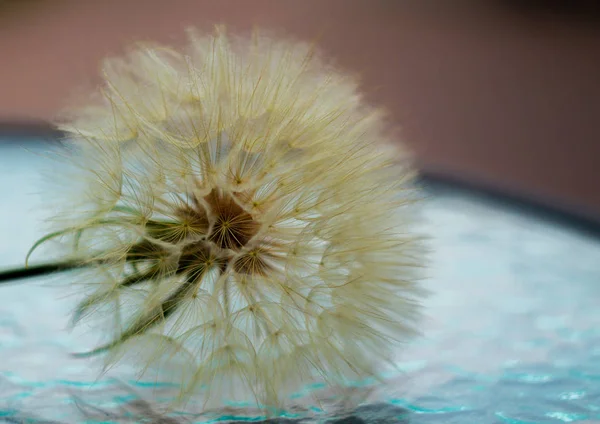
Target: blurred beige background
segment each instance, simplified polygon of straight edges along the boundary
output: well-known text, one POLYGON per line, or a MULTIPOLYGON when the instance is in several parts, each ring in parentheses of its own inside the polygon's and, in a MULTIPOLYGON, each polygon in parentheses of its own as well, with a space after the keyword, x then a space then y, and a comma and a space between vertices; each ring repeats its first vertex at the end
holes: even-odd
POLYGON ((179 44, 183 39, 183 29, 190 25, 205 27, 224 22, 234 29, 248 29, 254 24, 285 31, 301 38, 320 38, 321 47, 347 69, 361 74, 365 91, 370 99, 388 108, 418 156, 420 166, 425 170, 497 188, 593 218, 600 217, 600 194, 598 172, 600 165, 600 19, 593 2, 562 2, 561 10, 549 11, 550 6, 561 2, 504 1, 352 0, 8 0, 0 1, 0 122, 7 124, 40 124, 52 118, 78 87, 93 80, 101 56, 119 53, 123 45, 141 38, 179 44))

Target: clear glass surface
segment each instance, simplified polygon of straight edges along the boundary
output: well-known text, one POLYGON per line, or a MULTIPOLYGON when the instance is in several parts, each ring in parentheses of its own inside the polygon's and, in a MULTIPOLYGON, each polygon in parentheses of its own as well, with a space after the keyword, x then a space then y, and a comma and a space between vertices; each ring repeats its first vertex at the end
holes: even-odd
MULTIPOLYGON (((364 393, 365 405, 350 422, 409 423, 541 423, 600 422, 600 239, 496 203, 491 203, 456 192, 435 191, 424 204, 424 230, 432 236, 432 256, 426 284, 432 293, 426 302, 422 336, 396 354, 400 371, 374 390, 364 393)), ((73 352, 93 346, 96 340, 91 334, 74 336, 66 327, 74 302, 66 288, 47 278, 0 286, 0 417, 15 422, 28 417, 66 422, 124 422, 109 414, 125 414, 120 408, 150 390, 173 390, 160 382, 136 381, 125 371, 113 370, 98 379, 98 369, 69 355, 73 352), (84 408, 94 420, 81 418, 84 408)), ((39 166, 46 160, 41 152, 48 148, 32 139, 21 143, 0 140, 0 267, 21 266, 28 247, 42 233, 41 220, 46 217, 39 195, 39 166)), ((225 411, 209 420, 259 420, 260 416, 225 411)), ((185 415, 186 422, 205 421, 210 418, 185 415)), ((142 405, 132 413, 145 414, 142 405)), ((302 416, 290 412, 289 420, 302 416)))

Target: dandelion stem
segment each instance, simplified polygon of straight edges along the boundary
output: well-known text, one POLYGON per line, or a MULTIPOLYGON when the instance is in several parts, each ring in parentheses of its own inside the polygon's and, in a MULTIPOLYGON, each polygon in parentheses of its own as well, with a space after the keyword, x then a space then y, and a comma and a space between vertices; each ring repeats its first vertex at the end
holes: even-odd
POLYGON ((0 284, 8 284, 17 280, 42 276, 57 272, 66 271, 91 265, 90 263, 71 261, 62 262, 46 263, 19 268, 0 270, 0 284))

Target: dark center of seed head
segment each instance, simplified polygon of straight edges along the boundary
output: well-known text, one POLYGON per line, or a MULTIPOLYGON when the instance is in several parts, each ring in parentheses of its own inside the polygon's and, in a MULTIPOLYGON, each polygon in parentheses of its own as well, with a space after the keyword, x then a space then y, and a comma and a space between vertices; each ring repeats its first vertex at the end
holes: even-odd
MULTIPOLYGON (((203 198, 204 202, 195 201, 193 205, 187 206, 177 209, 175 222, 153 222, 146 226, 149 236, 174 244, 184 243, 178 263, 176 272, 187 274, 190 279, 200 278, 203 274, 216 266, 224 273, 229 261, 235 256, 235 252, 241 250, 259 232, 260 224, 229 195, 214 190, 203 198)), ((264 274, 268 268, 258 250, 254 249, 234 262, 233 271, 244 274, 264 274)), ((166 255, 166 250, 150 241, 145 241, 132 248, 128 255, 128 260, 145 259, 151 258, 156 259, 166 255)))
POLYGON ((214 218, 214 223, 210 233, 207 239, 221 249, 238 250, 246 245, 250 240, 259 230, 260 224, 253 219, 251 215, 242 208, 231 196, 219 193, 214 190, 209 194, 204 199, 210 208, 214 218))
MULTIPOLYGON (((242 249, 258 231, 260 226, 230 195, 213 191, 203 199, 209 208, 212 221, 212 226, 205 240, 196 241, 184 246, 179 262, 179 272, 184 272, 193 277, 198 277, 212 267, 218 266, 223 273, 226 265, 234 255, 233 251, 242 249)), ((197 202, 196 216, 205 213, 204 208, 197 202)), ((240 272, 240 266, 235 266, 235 271, 240 272)), ((259 269, 256 265, 251 269, 259 269)))

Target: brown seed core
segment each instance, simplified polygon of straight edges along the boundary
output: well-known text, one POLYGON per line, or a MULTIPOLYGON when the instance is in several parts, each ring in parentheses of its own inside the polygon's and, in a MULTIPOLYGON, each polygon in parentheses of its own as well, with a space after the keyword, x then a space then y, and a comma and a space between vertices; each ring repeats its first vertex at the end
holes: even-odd
POLYGON ((219 193, 214 190, 204 198, 210 207, 215 219, 212 230, 208 237, 209 240, 222 249, 238 250, 247 244, 254 235, 258 232, 260 225, 239 205, 235 201, 231 196, 219 193))
MULTIPOLYGON (((194 197, 194 204, 176 209, 176 222, 151 221, 146 227, 149 236, 172 244, 185 243, 180 256, 176 273, 183 274, 193 280, 200 277, 207 271, 216 266, 224 273, 228 263, 235 255, 234 251, 240 251, 257 233, 261 225, 233 199, 231 195, 214 190, 200 201, 194 197), (208 224, 212 220, 212 227, 208 224)), ((266 252, 256 248, 238 258, 233 265, 233 270, 239 273, 249 275, 257 274, 264 275, 270 267, 265 261, 266 252)), ((144 241, 133 248, 128 254, 133 261, 136 256, 155 257, 166 254, 165 250, 150 241, 144 241)))

